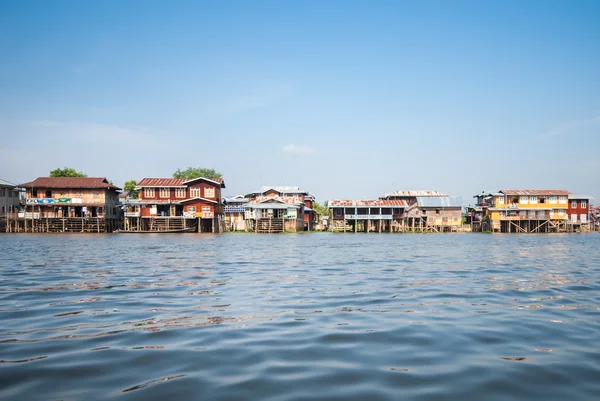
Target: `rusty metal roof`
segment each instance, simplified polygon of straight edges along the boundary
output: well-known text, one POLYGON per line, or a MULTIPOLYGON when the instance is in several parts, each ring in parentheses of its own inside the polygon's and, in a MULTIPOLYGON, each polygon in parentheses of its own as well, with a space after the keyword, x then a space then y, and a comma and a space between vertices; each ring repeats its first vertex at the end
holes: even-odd
POLYGON ((187 186, 185 185, 198 180, 203 180, 220 184, 224 188, 224 183, 222 178, 214 179, 210 179, 199 177, 194 179, 180 178, 144 178, 137 183, 136 186, 137 188, 146 187, 179 187, 183 188, 187 186))
POLYGON ((398 190, 390 194, 386 194, 385 197, 393 196, 402 197, 412 197, 443 196, 448 196, 448 195, 437 190, 398 190))
POLYGON ((104 177, 37 177, 34 181, 18 185, 27 188, 35 187, 40 188, 75 188, 86 189, 90 188, 92 189, 99 188, 119 190, 122 189, 110 183, 104 177))
POLYGON ((144 178, 136 184, 136 187, 187 187, 183 183, 187 181, 187 179, 173 178, 144 178))
POLYGON ((393 207, 404 208, 408 206, 407 202, 403 200, 329 200, 327 206, 331 208, 332 207, 393 207))
POLYGON ((554 190, 550 189, 548 190, 500 190, 503 194, 508 195, 524 195, 522 196, 531 195, 567 195, 571 193, 565 190, 554 190))

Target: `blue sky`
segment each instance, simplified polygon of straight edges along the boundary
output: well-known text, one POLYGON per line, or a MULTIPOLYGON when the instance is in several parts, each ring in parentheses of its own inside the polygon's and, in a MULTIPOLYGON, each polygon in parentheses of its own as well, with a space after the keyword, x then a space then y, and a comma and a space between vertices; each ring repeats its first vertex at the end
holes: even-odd
POLYGON ((467 205, 480 190, 562 188, 600 198, 600 1, 429 1, 26 1, 0 1, 0 178, 19 183, 45 175, 53 168, 70 166, 93 176, 105 176, 119 185, 130 179, 170 176, 176 169, 191 166, 214 168, 224 174, 227 195, 250 192, 262 185, 297 185, 312 192, 318 200, 374 198, 397 189, 437 189, 461 197, 467 205))

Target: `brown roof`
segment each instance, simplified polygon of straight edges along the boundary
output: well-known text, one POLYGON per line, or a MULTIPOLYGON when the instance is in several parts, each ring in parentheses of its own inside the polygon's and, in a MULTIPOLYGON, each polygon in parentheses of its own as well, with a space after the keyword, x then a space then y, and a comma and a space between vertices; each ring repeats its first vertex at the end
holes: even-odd
POLYGON ((185 187, 187 183, 202 179, 202 180, 211 181, 222 185, 220 186, 224 187, 222 178, 211 179, 200 177, 195 179, 179 178, 144 178, 137 183, 135 187, 185 187))
POLYGON ((402 208, 408 206, 407 202, 403 200, 330 200, 327 205, 330 207, 397 207, 402 208))
POLYGON ((567 195, 571 192, 564 190, 501 190, 501 192, 506 195, 525 195, 523 196, 530 195, 567 195))
POLYGON ((18 186, 28 188, 34 187, 43 188, 79 188, 83 189, 92 188, 99 188, 119 190, 122 189, 110 183, 104 177, 37 177, 34 181, 21 184, 18 186))
POLYGON ((172 178, 144 178, 138 182, 136 186, 139 187, 185 187, 184 183, 188 179, 172 178))

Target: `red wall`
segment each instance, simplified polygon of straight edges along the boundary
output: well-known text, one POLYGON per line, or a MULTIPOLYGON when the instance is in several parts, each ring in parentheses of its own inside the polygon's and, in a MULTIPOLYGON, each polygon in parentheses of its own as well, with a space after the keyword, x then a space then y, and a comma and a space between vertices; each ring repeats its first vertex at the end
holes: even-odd
POLYGON ((568 208, 567 213, 569 217, 573 214, 579 215, 584 214, 588 215, 589 217, 589 200, 573 200, 569 199, 568 204, 568 208), (576 208, 572 208, 572 202, 577 202, 576 208), (586 206, 582 208, 582 202, 586 202, 586 206))

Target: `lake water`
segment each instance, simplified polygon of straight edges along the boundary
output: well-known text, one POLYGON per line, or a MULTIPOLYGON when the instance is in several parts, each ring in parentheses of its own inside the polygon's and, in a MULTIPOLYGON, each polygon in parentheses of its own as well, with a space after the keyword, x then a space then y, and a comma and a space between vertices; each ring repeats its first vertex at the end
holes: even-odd
POLYGON ((563 235, 403 234, 321 234, 302 235, 0 235, 0 400, 14 400, 336 400, 599 400, 600 394, 600 234, 563 235))

